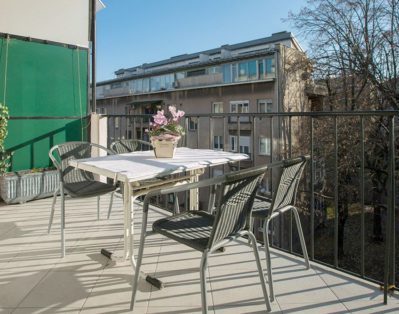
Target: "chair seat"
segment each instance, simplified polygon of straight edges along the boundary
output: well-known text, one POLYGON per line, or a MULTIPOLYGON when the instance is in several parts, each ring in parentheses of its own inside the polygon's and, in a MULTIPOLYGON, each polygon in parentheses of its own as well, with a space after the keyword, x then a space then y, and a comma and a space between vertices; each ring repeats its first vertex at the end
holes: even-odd
POLYGON ((263 219, 267 218, 269 214, 269 209, 271 204, 272 203, 268 201, 263 199, 258 199, 256 198, 254 202, 253 207, 252 214, 251 214, 253 218, 258 218, 263 219))
POLYGON ((83 181, 85 182, 70 183, 64 184, 64 188, 67 193, 72 197, 87 197, 96 196, 114 191, 117 187, 111 184, 95 181, 83 181))
POLYGON ((214 222, 214 216, 206 212, 200 211, 191 211, 158 220, 153 223, 153 231, 157 232, 178 242, 200 251, 204 251, 207 246, 214 222))

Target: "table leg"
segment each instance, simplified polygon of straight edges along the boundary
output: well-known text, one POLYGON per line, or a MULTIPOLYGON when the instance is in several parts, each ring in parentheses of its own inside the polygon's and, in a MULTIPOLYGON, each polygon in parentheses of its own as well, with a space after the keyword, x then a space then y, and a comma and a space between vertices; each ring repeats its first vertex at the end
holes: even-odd
POLYGON ((132 191, 131 191, 129 182, 126 181, 124 184, 123 200, 124 208, 124 246, 125 258, 128 259, 133 255, 132 252, 132 239, 131 218, 131 211, 132 213, 131 206, 132 206, 131 197, 132 191))
MULTIPOLYGON (((190 201, 189 206, 189 210, 198 210, 199 208, 199 190, 197 189, 191 189, 189 193, 189 199, 190 201)), ((189 172, 192 177, 190 179, 190 183, 197 182, 199 181, 199 175, 203 173, 196 170, 194 170, 189 172)))

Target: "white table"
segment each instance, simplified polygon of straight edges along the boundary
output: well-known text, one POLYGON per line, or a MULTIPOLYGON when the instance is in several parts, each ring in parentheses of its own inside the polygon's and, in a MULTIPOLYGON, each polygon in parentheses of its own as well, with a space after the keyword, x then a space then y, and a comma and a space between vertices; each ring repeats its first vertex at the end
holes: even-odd
MULTIPOLYGON (((124 229, 125 251, 126 257, 131 257, 134 264, 133 252, 132 209, 132 198, 139 196, 132 191, 137 187, 138 181, 185 172, 195 173, 195 171, 209 167, 238 161, 248 159, 248 155, 228 152, 203 149, 177 148, 174 158, 155 158, 153 151, 143 151, 124 154, 106 156, 84 159, 72 160, 68 163, 74 167, 99 175, 108 177, 124 183, 124 229)), ((192 203, 190 209, 195 209, 192 203)), ((195 193, 190 196, 195 198, 195 193)))

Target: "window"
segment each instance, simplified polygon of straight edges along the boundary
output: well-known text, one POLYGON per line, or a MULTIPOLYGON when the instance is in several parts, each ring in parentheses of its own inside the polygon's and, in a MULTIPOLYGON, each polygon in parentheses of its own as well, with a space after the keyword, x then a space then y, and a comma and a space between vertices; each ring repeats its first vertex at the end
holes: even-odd
POLYGON ((106 114, 106 108, 104 107, 97 107, 96 109, 96 113, 99 114, 106 114))
POLYGON ((187 77, 199 76, 204 75, 206 74, 206 70, 204 69, 196 69, 198 70, 187 71, 186 76, 187 74, 187 77))
POLYGON ((232 81, 232 77, 231 66, 233 65, 229 64, 225 64, 222 66, 223 78, 223 82, 226 83, 231 83, 232 81))
POLYGON ((270 155, 271 153, 271 145, 270 138, 264 137, 259 137, 259 154, 262 155, 270 155))
POLYGON ((122 83, 120 82, 116 82, 111 84, 111 89, 114 89, 122 87, 122 83))
POLYGON ((223 169, 220 169, 212 168, 213 177, 215 177, 220 176, 224 174, 223 169))
MULTIPOLYGON (((230 112, 233 113, 248 113, 249 111, 249 101, 231 101, 230 104, 230 112)), ((240 117, 240 122, 249 122, 249 117, 240 117)), ((229 118, 230 122, 237 122, 237 117, 234 116, 229 118)))
POLYGON ((271 99, 259 99, 258 101, 257 99, 258 107, 258 112, 261 113, 265 113, 272 112, 273 110, 273 104, 271 99))
POLYGON ((213 144, 213 148, 216 150, 223 150, 223 136, 214 136, 213 144))
MULTIPOLYGON (((240 147, 239 152, 241 153, 250 154, 250 136, 240 136, 240 141, 239 145, 240 147)), ((230 135, 229 138, 230 147, 230 151, 237 152, 237 144, 238 146, 237 140, 237 136, 234 136, 230 135)))
POLYGON ((269 57, 264 60, 265 64, 265 77, 268 78, 275 77, 275 62, 274 57, 269 57))
POLYGON ((198 127, 198 118, 196 117, 190 117, 189 120, 189 126, 188 126, 190 131, 196 131, 198 127))
POLYGON ((120 120, 119 121, 120 118, 119 117, 115 117, 115 128, 119 128, 119 124, 120 120))
POLYGON ((212 105, 212 112, 215 113, 223 113, 223 102, 214 102, 212 105))

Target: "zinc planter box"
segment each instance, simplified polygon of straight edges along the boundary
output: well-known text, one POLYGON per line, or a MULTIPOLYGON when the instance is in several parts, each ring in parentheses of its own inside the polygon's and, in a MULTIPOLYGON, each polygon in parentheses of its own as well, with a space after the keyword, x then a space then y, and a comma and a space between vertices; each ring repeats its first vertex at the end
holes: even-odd
POLYGON ((36 172, 28 171, 24 171, 8 173, 0 176, 0 195, 4 202, 8 204, 24 203, 33 200, 52 196, 59 185, 59 172, 56 170, 45 170, 36 172))

